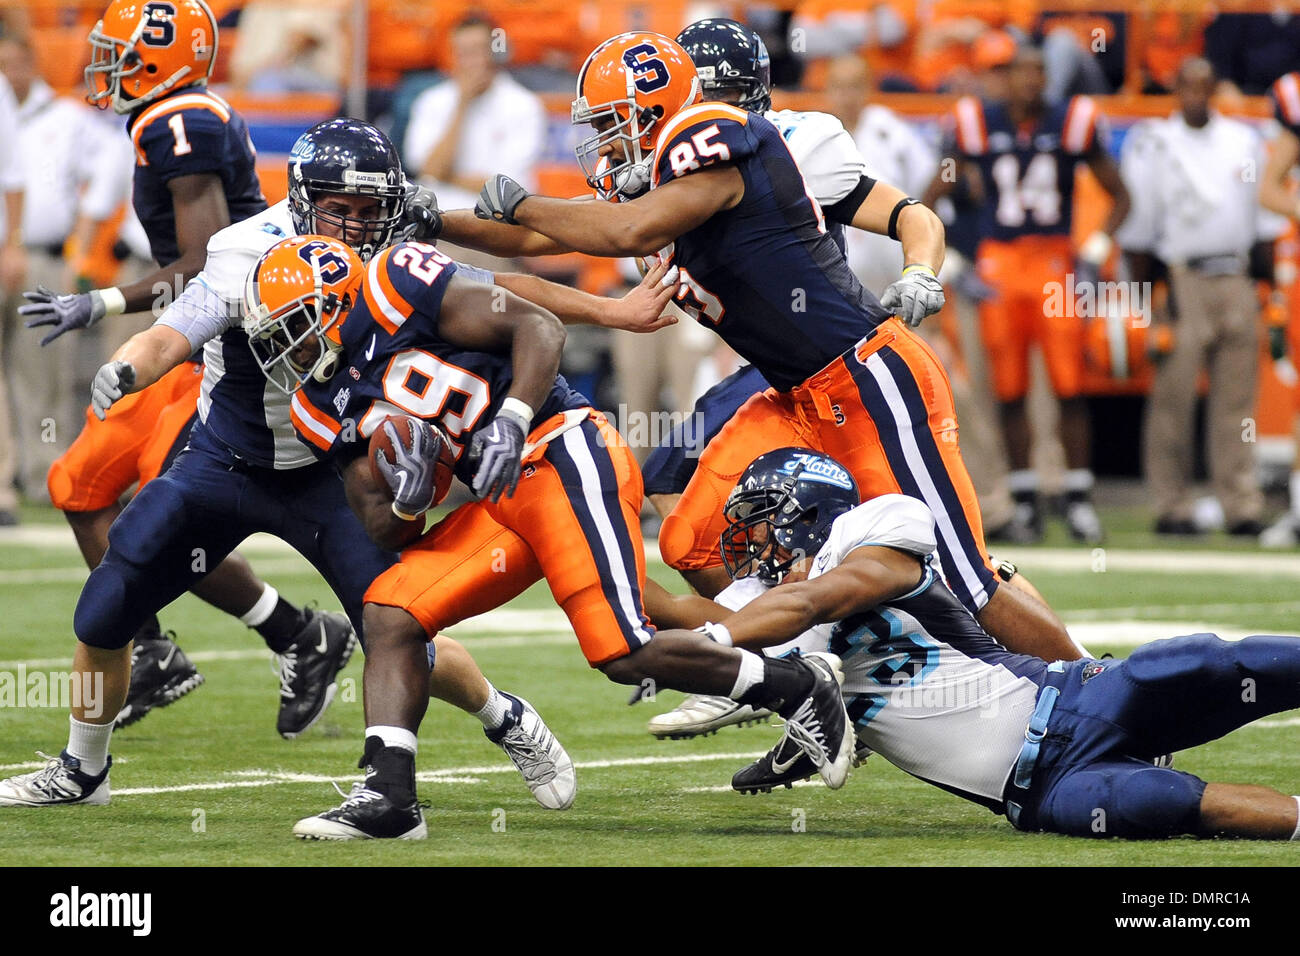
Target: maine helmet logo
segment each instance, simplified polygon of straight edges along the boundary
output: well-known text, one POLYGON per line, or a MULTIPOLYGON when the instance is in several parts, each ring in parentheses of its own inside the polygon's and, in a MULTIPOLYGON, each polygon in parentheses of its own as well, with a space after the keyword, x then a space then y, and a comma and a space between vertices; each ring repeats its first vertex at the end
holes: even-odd
POLYGON ((832 460, 820 456, 804 454, 797 454, 786 460, 780 469, 783 473, 795 475, 802 480, 826 483, 849 491, 854 487, 852 479, 847 470, 832 460))
POLYGON ((311 162, 314 158, 316 145, 313 141, 300 138, 291 149, 290 160, 298 163, 307 162, 311 162))

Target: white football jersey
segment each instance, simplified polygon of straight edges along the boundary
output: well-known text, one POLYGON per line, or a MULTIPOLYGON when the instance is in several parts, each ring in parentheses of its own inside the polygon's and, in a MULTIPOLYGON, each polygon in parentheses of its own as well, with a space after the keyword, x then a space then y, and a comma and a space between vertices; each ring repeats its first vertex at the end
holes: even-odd
POLYGON ((836 117, 823 112, 783 110, 763 114, 781 133, 805 181, 808 191, 823 207, 835 204, 847 196, 858 184, 868 167, 853 138, 836 117))
POLYGON ((259 257, 277 242, 296 235, 286 199, 253 216, 218 231, 209 240, 204 268, 187 287, 184 295, 157 320, 185 334, 192 347, 203 349, 204 374, 198 405, 199 418, 231 451, 255 465, 288 470, 312 464, 318 460, 306 444, 299 440, 289 416, 289 398, 263 377, 242 330, 242 304, 246 278, 259 257))
POLYGON ((942 582, 933 552, 936 545, 933 516, 923 501, 892 493, 871 499, 836 519, 826 543, 814 558, 809 578, 830 572, 857 547, 886 545, 925 559, 921 580, 914 592, 835 624, 831 635, 818 628, 798 638, 803 650, 829 650, 842 658, 845 678, 843 692, 860 741, 907 773, 986 803, 1000 802, 1006 781, 1019 754, 1047 663, 1009 652, 983 631, 942 582))

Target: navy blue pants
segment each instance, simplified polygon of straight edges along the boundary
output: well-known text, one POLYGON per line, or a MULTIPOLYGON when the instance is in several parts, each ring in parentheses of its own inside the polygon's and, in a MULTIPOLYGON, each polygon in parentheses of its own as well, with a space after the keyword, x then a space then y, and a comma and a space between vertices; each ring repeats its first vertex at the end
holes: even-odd
POLYGON ((1151 642, 1123 660, 1084 660, 1068 663, 1059 698, 1051 715, 1021 821, 1021 829, 1038 829, 1081 836, 1147 838, 1198 832, 1200 802, 1206 783, 1189 773, 1151 766, 1152 758, 1204 744, 1267 715, 1300 707, 1300 637, 1262 635, 1228 643, 1209 633, 1151 642))
POLYGON ((699 397, 686 421, 673 430, 668 440, 653 450, 642 467, 645 494, 681 494, 694 474, 701 454, 708 443, 723 427, 749 398, 767 389, 770 385, 754 366, 746 365, 722 380, 699 397))
POLYGON ((375 546, 346 502, 342 480, 333 466, 324 463, 283 471, 247 466, 236 459, 199 423, 195 423, 188 446, 162 475, 145 485, 109 529, 109 550, 83 586, 73 619, 77 639, 91 646, 107 649, 124 648, 144 621, 184 593, 254 532, 268 532, 290 544, 322 574, 360 634, 363 597, 372 580, 394 563, 397 556, 375 546))

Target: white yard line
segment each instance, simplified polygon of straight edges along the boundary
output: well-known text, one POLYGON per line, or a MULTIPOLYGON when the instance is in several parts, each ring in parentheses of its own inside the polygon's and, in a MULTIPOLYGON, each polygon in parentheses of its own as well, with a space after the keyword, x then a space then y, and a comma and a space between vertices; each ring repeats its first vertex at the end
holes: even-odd
MULTIPOLYGON (((345 782, 355 778, 346 773, 335 776, 264 770, 231 771, 230 776, 249 778, 244 779, 213 781, 161 787, 139 787, 112 790, 113 797, 248 788, 288 784, 345 782)), ((575 770, 591 770, 624 767, 680 764, 723 761, 753 761, 762 752, 745 752, 704 755, 689 755, 629 758, 576 762, 575 770)), ((419 772, 416 781, 424 783, 483 783, 482 776, 492 774, 513 774, 518 772, 512 765, 506 763, 486 766, 464 767, 419 772)), ((44 765, 34 764, 32 770, 44 765)))

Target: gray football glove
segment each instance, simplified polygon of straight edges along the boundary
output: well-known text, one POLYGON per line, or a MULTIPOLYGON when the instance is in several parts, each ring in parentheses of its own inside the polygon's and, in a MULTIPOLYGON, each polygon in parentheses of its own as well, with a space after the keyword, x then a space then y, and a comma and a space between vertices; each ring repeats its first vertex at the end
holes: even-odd
POLYGON ((436 196, 431 189, 411 183, 407 183, 407 201, 404 215, 407 225, 404 239, 425 242, 434 242, 442 231, 443 223, 436 196))
POLYGON ((496 174, 487 181, 481 193, 475 208, 475 214, 479 219, 494 220, 510 224, 517 224, 514 214, 518 205, 530 195, 520 184, 504 174, 496 174))
POLYGON ((382 426, 394 449, 396 461, 391 463, 382 452, 376 452, 376 465, 394 495, 391 511, 402 520, 414 520, 432 507, 435 490, 435 468, 438 458, 440 440, 428 424, 422 420, 412 426, 412 441, 409 449, 400 439, 393 423, 386 420, 382 426))
POLYGON ((496 503, 503 496, 511 498, 519 482, 521 471, 521 461, 526 434, 530 423, 523 420, 522 416, 503 409, 487 427, 479 428, 474 434, 468 451, 470 464, 475 467, 472 490, 480 498, 489 497, 496 503))
POLYGON ((945 301, 942 283, 926 269, 917 269, 908 272, 889 286, 881 297, 881 305, 904 320, 911 327, 918 327, 923 319, 940 311, 945 301))
POLYGON ((18 314, 29 319, 24 325, 28 328, 53 325, 54 329, 39 342, 43 347, 70 330, 88 328, 106 315, 107 311, 103 298, 98 290, 85 293, 58 295, 43 286, 38 286, 37 291, 24 291, 23 296, 30 304, 19 307, 18 314))
POLYGON ((118 400, 135 384, 136 375, 134 367, 130 363, 123 361, 110 361, 102 366, 97 372, 92 382, 91 395, 91 406, 94 413, 99 420, 103 421, 109 409, 118 400))

